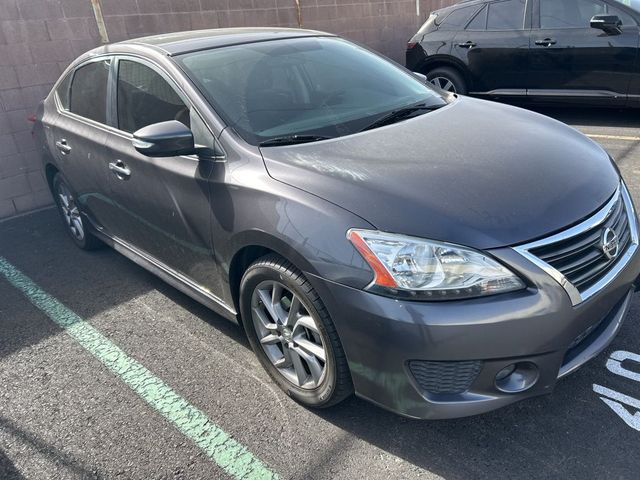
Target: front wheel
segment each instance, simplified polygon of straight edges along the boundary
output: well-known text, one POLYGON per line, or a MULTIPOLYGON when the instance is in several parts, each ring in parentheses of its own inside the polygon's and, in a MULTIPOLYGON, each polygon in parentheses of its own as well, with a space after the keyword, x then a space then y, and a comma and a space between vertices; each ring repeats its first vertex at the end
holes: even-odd
POLYGON ((269 255, 253 263, 244 274, 240 289, 240 304, 243 323, 253 349, 264 368, 281 388, 297 401, 308 407, 327 407, 337 404, 353 392, 353 388, 347 362, 335 328, 324 305, 316 292, 303 275, 290 263, 276 255, 269 255))

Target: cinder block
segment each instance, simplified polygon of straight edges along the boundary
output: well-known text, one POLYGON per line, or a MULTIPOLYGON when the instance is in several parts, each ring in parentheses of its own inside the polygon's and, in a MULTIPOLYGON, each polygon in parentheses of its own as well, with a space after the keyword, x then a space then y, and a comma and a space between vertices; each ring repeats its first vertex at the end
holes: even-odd
POLYGON ((3 19, 0 22, 0 31, 2 31, 4 35, 4 39, 7 44, 24 43, 50 40, 47 28, 45 22, 42 20, 29 21, 21 20, 11 20, 7 21, 3 19))
POLYGON ((22 131, 31 131, 32 124, 26 118, 34 112, 23 109, 19 110, 14 110, 6 113, 8 128, 5 133, 16 133, 22 131))
MULTIPOLYGON (((61 0, 62 7, 63 9, 64 17, 68 18, 81 17, 93 17, 94 15, 93 10, 91 6, 91 2, 86 0, 61 0)), ((108 0, 103 0, 104 4, 108 0)))
POLYGON ((47 20, 46 23, 51 40, 68 40, 93 38, 99 36, 99 32, 94 18, 73 18, 69 19, 61 19, 47 20))
POLYGON ((25 108, 25 102, 23 96, 23 90, 19 88, 16 89, 0 90, 0 101, 2 104, 4 111, 10 111, 18 109, 25 108))
POLYGON ((10 130, 11 128, 8 113, 4 112, 5 111, 0 111, 0 135, 11 133, 14 133, 10 130))
POLYGON ((69 40, 57 40, 55 41, 51 41, 39 43, 34 43, 30 44, 30 48, 34 63, 38 64, 39 63, 65 61, 69 61, 73 59, 73 54, 69 40))
POLYGON ((46 96, 50 90, 49 83, 44 85, 39 85, 26 87, 21 89, 22 99, 22 105, 20 108, 26 109, 32 113, 34 113, 38 105, 46 96))
POLYGON ((230 7, 230 0, 201 0, 201 6, 203 10, 212 10, 216 11, 229 10, 230 7))
POLYGON ((207 11, 203 12, 191 13, 191 27, 196 30, 200 29, 219 28, 218 13, 214 11, 207 11))
POLYGON ((0 200, 13 198, 31 193, 30 186, 27 179, 27 175, 23 173, 10 177, 0 179, 0 200))
POLYGON ((7 218, 12 216, 16 214, 15 208, 12 200, 0 200, 0 218, 7 218))
POLYGON ((200 1, 198 0, 171 0, 171 11, 176 12, 196 12, 201 10, 200 1))
POLYGON ((0 90, 12 89, 19 86, 16 70, 13 66, 2 66, 0 69, 0 90))
POLYGON ((63 18, 63 11, 59 1, 57 0, 29 0, 27 1, 20 1, 18 4, 20 15, 24 20, 54 18, 63 18))
POLYGON ((27 166, 24 162, 22 154, 15 154, 11 155, 4 155, 0 157, 0 178, 5 178, 14 176, 19 174, 24 173, 28 170, 27 166))
POLYGON ((22 153, 34 150, 36 146, 32 136, 31 131, 27 130, 28 131, 23 131, 12 134, 13 135, 13 139, 18 151, 22 153))
POLYGON ((138 7, 140 14, 166 13, 171 12, 171 0, 137 0, 138 7))
POLYGON ((27 44, 12 44, 10 45, 0 45, 0 66, 12 66, 32 63, 32 58, 27 44))
POLYGON ((24 87, 49 84, 54 83, 59 77, 61 73, 61 69, 58 63, 43 63, 39 64, 26 65, 14 67, 17 73, 20 86, 24 87))
POLYGON ((44 172, 41 170, 32 171, 27 173, 28 181, 32 191, 36 192, 42 190, 47 189, 48 187, 47 183, 44 177, 44 172))
POLYGON ((139 13, 138 7, 136 2, 132 0, 102 0, 102 8, 104 15, 124 15, 135 14, 139 13))
POLYGON ((4 20, 15 20, 19 19, 19 13, 17 5, 17 0, 3 0, 0 3, 0 18, 4 20))
POLYGON ((16 145, 12 134, 4 134, 0 136, 0 152, 2 152, 2 155, 9 155, 13 154, 18 153, 18 149, 16 145))
POLYGON ((17 213, 22 213, 53 204, 53 199, 49 190, 47 188, 46 190, 42 190, 25 195, 13 198, 13 202, 15 206, 17 213))

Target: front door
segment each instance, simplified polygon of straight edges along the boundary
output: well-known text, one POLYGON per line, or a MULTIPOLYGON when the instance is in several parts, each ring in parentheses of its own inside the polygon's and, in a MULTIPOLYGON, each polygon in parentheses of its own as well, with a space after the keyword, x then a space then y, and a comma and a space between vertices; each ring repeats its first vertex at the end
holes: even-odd
POLYGON ((110 180, 114 205, 112 222, 115 236, 207 289, 217 290, 218 279, 212 249, 210 233, 210 204, 208 180, 214 161, 191 156, 156 158, 148 157, 136 151, 132 144, 132 133, 148 125, 169 120, 178 120, 191 128, 198 144, 209 145, 213 149, 214 137, 187 101, 172 84, 171 80, 152 65, 139 60, 124 57, 117 60, 116 112, 118 133, 110 135, 106 143, 110 164, 120 167, 111 171, 110 180))
POLYGON ((601 0, 538 0, 535 27, 531 33, 531 63, 530 68, 531 84, 530 95, 571 98, 591 98, 594 103, 613 104, 626 104, 629 86, 636 64, 639 36, 637 23, 632 17, 621 10, 601 0), (591 17, 600 14, 618 15, 623 21, 622 34, 611 34, 590 27, 591 17))
POLYGON ((504 0, 490 3, 484 6, 464 29, 456 35, 451 52, 469 67, 473 87, 469 93, 484 94, 497 91, 502 94, 526 95, 529 48, 529 32, 527 10, 527 2, 523 0, 504 0))

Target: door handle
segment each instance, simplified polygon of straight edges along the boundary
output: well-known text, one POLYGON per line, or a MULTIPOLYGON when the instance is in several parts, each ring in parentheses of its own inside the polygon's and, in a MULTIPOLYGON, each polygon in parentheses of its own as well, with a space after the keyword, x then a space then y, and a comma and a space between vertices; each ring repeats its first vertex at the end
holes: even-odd
POLYGON ((113 172, 115 176, 122 180, 128 179, 131 175, 131 171, 121 160, 117 160, 114 162, 109 163, 109 170, 113 172))
POLYGON ((477 45, 475 42, 471 41, 466 41, 468 42, 456 44, 458 47, 463 48, 468 48, 470 49, 476 46, 477 45))
POLYGON ((555 39, 549 38, 544 38, 546 39, 534 41, 537 46, 549 47, 556 44, 557 43, 555 39))
POLYGON ((66 139, 62 139, 55 142, 56 149, 57 148, 60 152, 61 154, 65 155, 71 152, 71 148, 67 143, 66 139))

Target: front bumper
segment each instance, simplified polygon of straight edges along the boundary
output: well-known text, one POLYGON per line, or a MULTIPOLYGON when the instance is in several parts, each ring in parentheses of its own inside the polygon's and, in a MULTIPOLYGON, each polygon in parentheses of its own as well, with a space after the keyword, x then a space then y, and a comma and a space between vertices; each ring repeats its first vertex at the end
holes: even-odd
POLYGON ((323 299, 335 323, 348 360, 356 393, 382 407, 408 417, 430 419, 453 418, 484 413, 524 399, 551 392, 559 378, 570 373, 605 349, 618 331, 627 312, 640 271, 640 256, 637 251, 615 278, 604 288, 586 301, 574 306, 565 290, 543 270, 510 248, 494 250, 491 254, 520 273, 531 282, 528 290, 466 301, 431 303, 400 301, 333 283, 309 274, 309 279, 323 299), (496 374, 513 363, 535 365, 538 379, 530 389, 516 393, 505 393, 496 386, 496 374), (444 374, 452 371, 472 377, 466 390, 452 393, 428 386, 444 374), (440 366, 440 370, 432 373, 411 369, 415 361, 427 367, 440 366))

